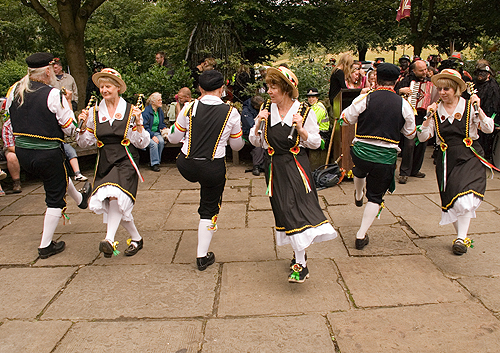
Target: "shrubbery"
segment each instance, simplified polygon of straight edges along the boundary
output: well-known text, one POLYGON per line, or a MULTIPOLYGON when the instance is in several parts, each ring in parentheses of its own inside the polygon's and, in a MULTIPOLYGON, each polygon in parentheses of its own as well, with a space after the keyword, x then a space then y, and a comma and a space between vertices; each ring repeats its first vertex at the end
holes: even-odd
POLYGON ((27 71, 27 66, 23 60, 8 60, 0 63, 0 96, 5 96, 9 88, 16 82, 26 75, 27 71))

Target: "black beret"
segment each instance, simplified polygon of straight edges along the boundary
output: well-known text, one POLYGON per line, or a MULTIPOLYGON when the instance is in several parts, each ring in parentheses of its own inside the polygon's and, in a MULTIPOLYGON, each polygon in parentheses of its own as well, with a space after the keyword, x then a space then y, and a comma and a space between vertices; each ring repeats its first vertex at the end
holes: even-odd
POLYGON ((377 66, 377 78, 384 81, 396 81, 398 78, 400 74, 400 70, 396 65, 389 63, 382 63, 377 66))
POLYGON ((204 71, 199 77, 199 81, 198 81, 201 88, 202 88, 206 91, 213 91, 223 86, 224 84, 224 80, 223 76, 219 71, 215 70, 210 70, 208 71, 204 71))
POLYGON ((49 53, 45 53, 39 52, 34 54, 33 54, 26 58, 26 64, 27 62, 29 68, 37 68, 44 67, 49 65, 53 62, 54 56, 49 53))

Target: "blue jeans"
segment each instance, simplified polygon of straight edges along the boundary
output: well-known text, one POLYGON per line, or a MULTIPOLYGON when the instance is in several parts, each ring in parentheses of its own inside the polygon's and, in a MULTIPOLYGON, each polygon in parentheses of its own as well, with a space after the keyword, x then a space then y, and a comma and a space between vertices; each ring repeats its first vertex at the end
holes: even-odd
POLYGON ((150 158, 150 165, 153 166, 159 164, 160 165, 162 152, 164 148, 164 140, 160 132, 153 132, 153 136, 157 137, 159 141, 159 143, 154 142, 152 138, 152 136, 149 144, 150 158))

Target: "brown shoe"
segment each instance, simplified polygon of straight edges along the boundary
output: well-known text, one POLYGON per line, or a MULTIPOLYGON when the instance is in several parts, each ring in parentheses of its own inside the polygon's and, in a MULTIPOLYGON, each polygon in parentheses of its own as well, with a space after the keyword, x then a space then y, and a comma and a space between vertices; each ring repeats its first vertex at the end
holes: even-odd
POLYGON ((399 178, 398 182, 401 184, 406 184, 408 180, 408 176, 399 176, 399 178))
POLYGON ((16 179, 18 180, 14 180, 12 192, 15 193, 20 193, 22 192, 21 183, 20 179, 16 179))

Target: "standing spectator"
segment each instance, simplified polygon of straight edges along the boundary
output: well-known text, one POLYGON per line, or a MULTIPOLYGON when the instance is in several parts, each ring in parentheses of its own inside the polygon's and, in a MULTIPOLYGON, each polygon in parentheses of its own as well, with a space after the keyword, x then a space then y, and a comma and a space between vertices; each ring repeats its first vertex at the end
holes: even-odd
MULTIPOLYGON (((399 184, 406 184, 409 176, 420 178, 424 178, 426 174, 420 171, 424 159, 427 142, 425 141, 416 145, 414 139, 403 139, 402 158, 399 175, 399 184)), ((428 81, 427 72, 427 64, 422 60, 414 61, 410 66, 410 74, 396 84, 395 89, 396 93, 400 94, 411 95, 410 86, 411 82, 414 81, 423 83, 428 81)), ((417 115, 415 120, 417 126, 422 124, 426 113, 426 109, 417 109, 417 115)))
POLYGON ((13 181, 13 186, 12 193, 20 193, 22 192, 20 176, 20 164, 15 152, 15 140, 12 129, 11 120, 9 119, 4 122, 2 129, 2 138, 4 145, 4 152, 7 162, 7 166, 10 174, 13 181))
POLYGON ((399 58, 400 70, 400 75, 398 80, 400 80, 409 75, 410 71, 409 68, 411 61, 409 56, 405 54, 399 58))
POLYGON ((381 63, 377 68, 377 89, 370 93, 361 95, 353 101, 353 103, 342 112, 341 117, 345 123, 357 124, 356 134, 351 149, 351 154, 354 164, 353 170, 355 190, 354 194, 355 204, 358 208, 363 206, 363 196, 367 197, 368 201, 365 207, 360 227, 356 235, 355 248, 361 251, 369 242, 367 232, 377 215, 383 208, 383 197, 387 191, 394 191, 394 176, 397 158, 399 140, 402 134, 408 139, 413 139, 415 135, 415 121, 412 107, 407 101, 394 93, 394 86, 399 76, 400 71, 397 66, 389 63, 381 63))
MULTIPOLYGON (((477 95, 481 101, 481 107, 485 114, 490 117, 494 116, 496 114, 495 119, 498 123, 500 120, 500 95, 500 88, 496 80, 494 79, 495 73, 488 61, 484 60, 479 60, 476 65, 474 84, 475 89, 477 89, 477 95)), ((486 159, 492 161, 492 146, 497 130, 496 130, 491 134, 484 133, 480 129, 478 142, 480 143, 484 150, 486 159)))
MULTIPOLYGON (((242 124, 243 138, 248 141, 250 130, 255 124, 254 120, 259 113, 259 109, 264 102, 264 98, 258 95, 253 97, 246 100, 243 104, 241 120, 242 120, 242 124)), ((261 171, 264 171, 264 158, 265 150, 262 148, 253 146, 251 153, 253 165, 252 170, 252 175, 259 176, 261 171)))
POLYGON ((330 122, 327 110, 323 103, 318 100, 319 92, 317 88, 310 88, 306 95, 312 110, 315 112, 318 125, 319 125, 319 132, 322 140, 321 147, 323 150, 325 145, 329 144, 331 134, 330 127, 330 122))
POLYGON ((78 100, 78 91, 76 83, 73 77, 69 74, 64 72, 60 58, 54 58, 54 71, 56 76, 56 80, 54 83, 54 87, 60 89, 64 88, 72 92, 72 98, 71 102, 73 111, 77 110, 78 100))
POLYGON ((244 102, 251 97, 245 92, 248 85, 251 81, 250 70, 248 66, 242 63, 235 74, 233 89, 233 94, 235 101, 244 102))
POLYGON ((176 118, 186 103, 191 102, 192 100, 192 95, 191 91, 188 87, 184 87, 179 90, 179 91, 176 98, 175 114, 175 118, 176 118))
POLYGON ((144 128, 149 134, 150 138, 149 147, 151 169, 156 172, 160 172, 160 167, 162 152, 164 148, 164 139, 162 136, 162 132, 167 128, 164 121, 164 113, 162 109, 162 97, 159 92, 155 92, 148 97, 146 109, 142 113, 144 128))
POLYGON ((191 75, 193 79, 193 87, 195 91, 195 92, 200 93, 199 86, 199 77, 202 73, 204 69, 205 63, 205 59, 200 59, 197 66, 193 69, 191 75))
POLYGON ((333 70, 330 79, 329 99, 332 107, 334 104, 334 99, 340 91, 342 89, 347 89, 346 80, 347 76, 349 78, 353 71, 353 65, 354 61, 352 56, 346 53, 342 55, 338 62, 337 66, 333 70))
POLYGON ((233 150, 239 151, 243 146, 240 115, 237 110, 223 102, 221 98, 224 88, 224 82, 223 75, 216 70, 209 70, 200 75, 199 81, 202 96, 191 104, 185 106, 179 115, 172 133, 167 136, 171 143, 178 143, 184 138, 184 142, 177 160, 177 166, 179 171, 186 180, 201 184, 199 213, 200 219, 198 228, 197 265, 199 271, 203 271, 215 262, 215 254, 208 251, 213 235, 217 228, 217 219, 221 204, 226 178, 225 156, 226 152, 226 146, 229 144, 233 150))
POLYGON ((362 89, 368 87, 367 80, 366 76, 364 74, 364 70, 362 75, 361 71, 362 71, 361 67, 361 63, 358 61, 354 61, 352 67, 352 71, 350 75, 346 77, 346 84, 347 88, 352 89, 362 89))
POLYGON ((156 63, 161 67, 165 67, 168 69, 167 74, 172 75, 174 74, 174 71, 171 64, 167 60, 165 52, 161 51, 160 51, 156 53, 155 58, 156 63))
POLYGON ((23 169, 42 179, 46 196, 45 200, 47 207, 45 214, 42 238, 38 250, 39 258, 44 259, 61 252, 65 249, 65 241, 56 242, 52 240, 57 225, 66 208, 65 196, 67 192, 77 203, 79 208, 87 208, 88 200, 91 190, 90 185, 87 181, 80 194, 75 188, 71 180, 67 177, 65 165, 65 157, 61 147, 65 135, 72 135, 76 127, 74 123, 74 114, 71 108, 71 91, 68 90, 62 101, 59 89, 49 86, 56 81, 53 65, 53 55, 49 53, 36 53, 25 59, 28 66, 28 74, 19 81, 8 97, 6 107, 10 114, 13 133, 16 137, 15 144, 16 154, 23 169))

